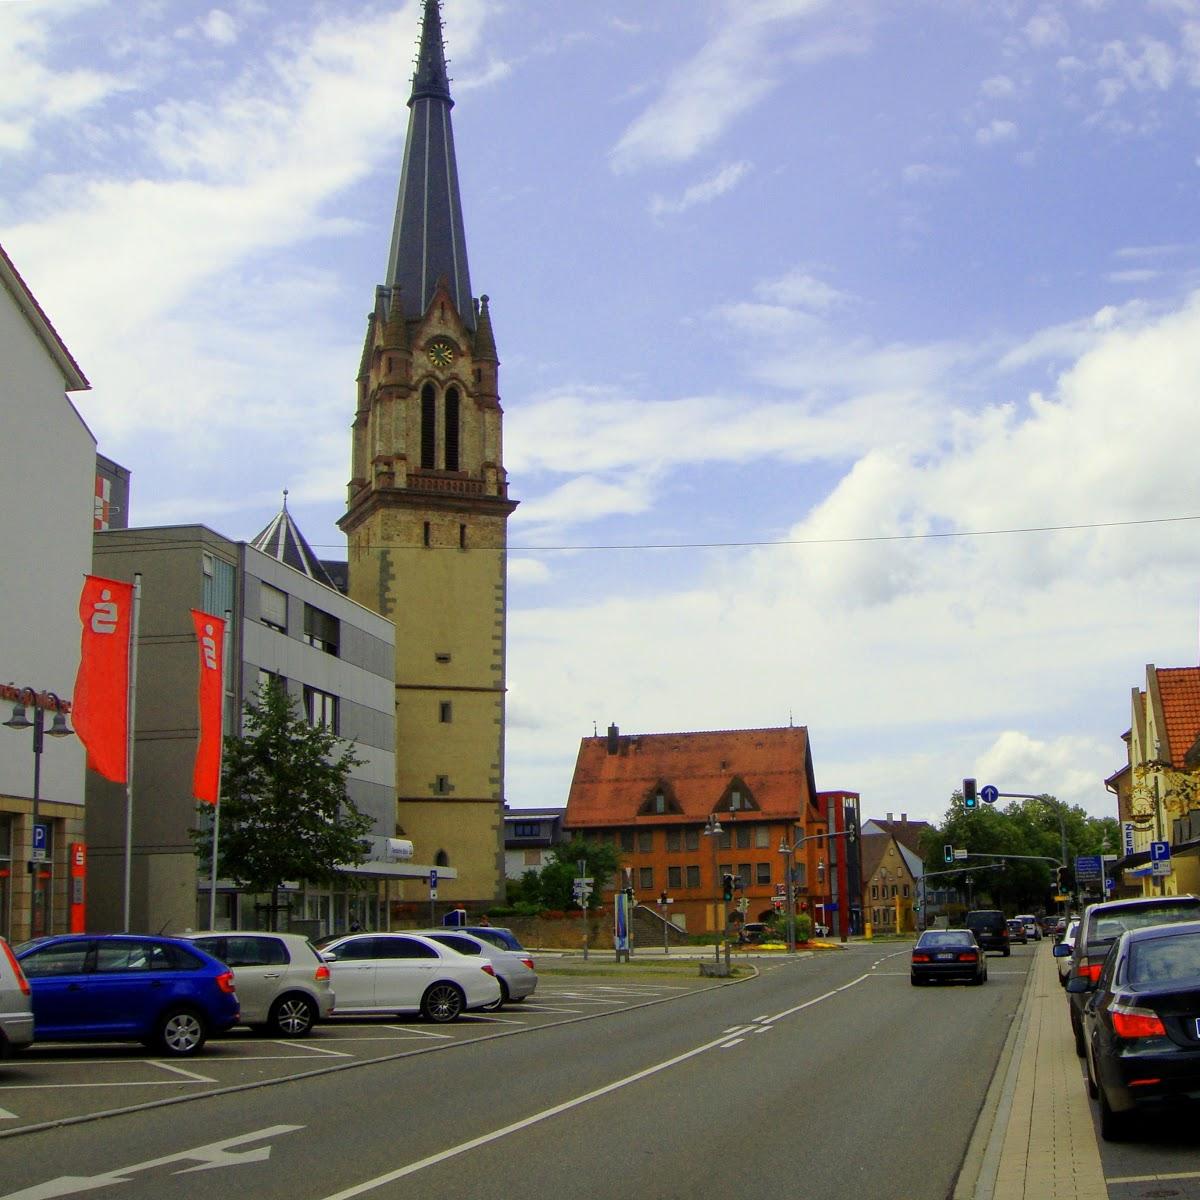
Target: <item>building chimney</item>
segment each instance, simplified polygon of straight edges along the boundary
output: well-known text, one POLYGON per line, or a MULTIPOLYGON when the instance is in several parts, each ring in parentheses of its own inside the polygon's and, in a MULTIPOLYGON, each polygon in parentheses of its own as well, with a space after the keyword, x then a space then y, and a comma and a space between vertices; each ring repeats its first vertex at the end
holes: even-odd
POLYGON ((907 824, 908 819, 907 818, 907 814, 902 812, 900 816, 900 820, 901 824, 907 824))
POLYGON ((886 821, 890 823, 893 821, 893 816, 892 812, 886 812, 886 821))
POLYGON ((617 755, 619 747, 619 728, 615 723, 608 726, 607 741, 607 753, 610 755, 617 755))

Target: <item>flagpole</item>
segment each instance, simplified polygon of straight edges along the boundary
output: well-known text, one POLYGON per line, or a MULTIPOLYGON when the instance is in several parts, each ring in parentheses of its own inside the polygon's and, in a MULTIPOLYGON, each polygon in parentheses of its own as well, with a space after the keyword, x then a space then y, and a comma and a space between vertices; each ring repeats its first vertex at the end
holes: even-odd
POLYGON ((133 832, 133 778, 138 646, 142 573, 136 572, 133 578, 133 593, 129 656, 129 677, 127 723, 126 774, 126 810, 123 913, 123 932, 130 933, 131 921, 131 888, 133 832))
POLYGON ((222 681, 220 723, 218 742, 219 748, 216 798, 213 808, 213 831, 211 855, 211 866, 208 928, 213 931, 216 927, 216 905, 218 866, 220 801, 221 797, 221 764, 223 760, 223 732, 225 697, 225 682, 226 678, 225 665, 228 649, 230 624, 232 615, 230 610, 225 611, 225 624, 222 636, 222 681))

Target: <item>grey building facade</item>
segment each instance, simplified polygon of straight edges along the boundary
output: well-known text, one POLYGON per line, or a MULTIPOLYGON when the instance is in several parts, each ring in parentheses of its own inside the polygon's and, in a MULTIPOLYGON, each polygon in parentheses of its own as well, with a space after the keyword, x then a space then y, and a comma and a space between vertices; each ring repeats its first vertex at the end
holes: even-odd
MULTIPOLYGON (((351 743, 360 761, 347 784, 350 798, 372 821, 373 862, 358 870, 367 886, 294 890, 284 923, 318 934, 345 928, 352 919, 379 928, 389 921, 389 880, 428 869, 388 861, 396 830, 394 790, 394 628, 391 622, 350 600, 325 582, 250 544, 233 541, 200 525, 101 531, 94 538, 94 573, 128 581, 141 574, 133 779, 130 926, 136 930, 180 930, 208 925, 209 887, 189 832, 205 822, 190 793, 197 737, 197 650, 189 612, 192 608, 230 618, 226 644, 225 732, 239 732, 245 704, 268 678, 277 679, 311 723, 325 724, 351 743)), ((124 913, 125 789, 89 773, 87 795, 87 836, 90 858, 89 929, 122 929, 124 913)), ((242 894, 229 881, 218 880, 216 923, 223 928, 252 928, 266 923, 262 899, 242 894)))

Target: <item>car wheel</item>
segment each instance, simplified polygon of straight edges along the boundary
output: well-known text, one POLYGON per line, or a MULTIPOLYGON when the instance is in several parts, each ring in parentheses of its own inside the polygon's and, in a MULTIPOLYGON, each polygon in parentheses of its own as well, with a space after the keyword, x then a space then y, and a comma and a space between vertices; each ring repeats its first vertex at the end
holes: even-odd
POLYGON ((199 1053, 207 1038, 207 1028, 203 1019, 194 1009, 178 1008, 167 1011, 158 1022, 152 1044, 160 1053, 173 1057, 187 1057, 199 1053))
POLYGON ((1011 953, 1011 947, 1005 947, 1002 952, 1002 957, 1010 957, 1011 953))
POLYGON ((1085 1057, 1086 1049, 1081 1025, 1072 1012, 1072 1017, 1071 1021, 1076 1053, 1078 1057, 1085 1057))
POLYGON ((1098 1087, 1098 1093, 1101 1135, 1105 1141, 1114 1142, 1124 1141, 1129 1136, 1130 1114, 1116 1113, 1110 1108, 1103 1087, 1098 1087))
POLYGON ((500 988, 500 996, 493 1002, 487 1005, 482 1006, 480 1011, 489 1012, 499 1011, 504 1005, 510 1002, 510 998, 507 986, 501 978, 498 980, 500 988))
POLYGON ((921 979, 914 975, 910 975, 910 982, 913 987, 922 986, 925 982, 925 980, 921 979))
POLYGON ((440 982, 432 985, 426 992, 421 1003, 421 1011, 426 1020, 436 1023, 449 1023, 459 1018, 465 1006, 465 998, 461 989, 455 984, 448 982, 440 982))
POLYGON ((269 1026, 277 1035, 285 1038, 306 1036, 311 1032, 317 1016, 316 1007, 308 997, 298 994, 290 994, 280 997, 272 1006, 269 1016, 269 1026))

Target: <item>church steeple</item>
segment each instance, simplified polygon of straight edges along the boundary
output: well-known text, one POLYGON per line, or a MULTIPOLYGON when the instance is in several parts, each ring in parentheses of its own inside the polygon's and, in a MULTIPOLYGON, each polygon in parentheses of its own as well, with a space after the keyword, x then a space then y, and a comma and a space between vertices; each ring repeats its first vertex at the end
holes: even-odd
POLYGON ((400 288, 406 313, 417 318, 426 312, 440 277, 444 277, 452 300, 465 327, 473 332, 475 323, 451 119, 452 101, 444 52, 440 0, 425 0, 420 46, 409 105, 410 117, 386 277, 387 286, 400 288))

